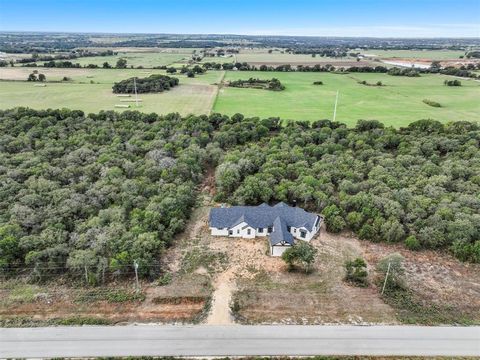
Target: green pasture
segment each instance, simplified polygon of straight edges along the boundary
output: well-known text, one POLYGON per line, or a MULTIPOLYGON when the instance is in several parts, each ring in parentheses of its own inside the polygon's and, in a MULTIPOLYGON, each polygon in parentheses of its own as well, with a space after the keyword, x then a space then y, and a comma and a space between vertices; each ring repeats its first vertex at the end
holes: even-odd
MULTIPOLYGON (((64 108, 78 109, 88 112, 97 112, 101 110, 110 110, 123 111, 128 109, 114 107, 118 104, 127 104, 124 98, 118 97, 112 93, 112 86, 114 82, 134 76, 143 77, 148 76, 145 71, 134 69, 119 70, 89 69, 54 69, 58 71, 53 75, 45 72, 48 80, 45 87, 38 87, 33 83, 25 81, 0 81, 0 108, 10 108, 18 106, 28 106, 36 109, 51 108, 64 108), (58 81, 65 75, 71 77, 72 81, 64 82, 58 81)), ((130 102, 131 108, 146 112, 154 112, 162 114, 173 112, 178 112, 183 115, 194 114, 207 114, 211 111, 217 92, 217 86, 211 84, 219 82, 223 72, 210 72, 190 79, 184 75, 174 75, 180 79, 180 85, 167 92, 155 94, 139 94, 139 98, 143 100, 139 108, 135 108, 134 103, 130 102)), ((4 69, 0 74, 0 78, 5 78, 8 69, 4 69)), ((158 70, 154 70, 149 73, 166 73, 158 70)), ((25 68, 12 68, 14 72, 25 68)))
POLYGON ((286 64, 293 63, 291 64, 300 63, 313 63, 311 64, 321 63, 326 62, 324 63, 343 61, 355 61, 355 58, 348 57, 338 58, 324 57, 318 56, 312 57, 312 55, 304 54, 292 54, 277 52, 268 53, 267 51, 263 52, 241 52, 236 55, 237 62, 258 63, 277 63, 286 64))
MULTIPOLYGON (((129 68, 132 64, 135 67, 142 66, 146 68, 151 68, 157 66, 169 65, 176 62, 180 62, 184 60, 188 60, 192 54, 192 49, 182 49, 181 51, 175 52, 120 52, 116 55, 108 56, 101 56, 83 57, 70 60, 74 63, 78 63, 82 66, 93 64, 100 66, 102 66, 104 62, 107 62, 114 67, 118 59, 123 58, 127 60, 127 65, 129 68)), ((44 61, 40 61, 37 65, 43 65, 44 61)))
MULTIPOLYGON (((480 121, 480 82, 463 78, 461 87, 447 87, 443 85, 443 80, 451 77, 440 75, 426 75, 416 78, 390 76, 385 74, 366 74, 356 73, 342 74, 324 73, 209 71, 205 74, 191 78, 178 74, 173 75, 180 79, 180 85, 172 90, 158 94, 139 94, 143 104, 138 110, 163 114, 176 111, 182 114, 206 114, 212 111, 228 114, 242 113, 247 116, 269 117, 274 116, 284 119, 305 120, 332 119, 336 92, 339 91, 337 120, 354 126, 358 119, 376 119, 398 128, 418 119, 431 118, 446 122, 456 120, 469 120, 480 121), (216 86, 225 74, 225 81, 255 77, 267 79, 277 78, 287 87, 283 92, 216 86), (427 99, 440 103, 443 107, 437 108, 426 105, 422 99, 427 99), (367 86, 357 83, 364 80, 371 84, 381 81, 385 86, 367 86), (324 85, 313 85, 313 81, 323 81, 324 85)), ((166 74, 161 70, 131 69, 58 69, 36 68, 47 76, 46 87, 40 87, 31 82, 25 81, 32 68, 7 67, 0 70, 0 108, 4 109, 19 106, 26 106, 38 109, 47 108, 68 108, 94 112, 102 110, 126 110, 114 106, 125 103, 111 91, 113 83, 133 76, 144 77, 154 74, 166 74), (71 80, 61 81, 65 75, 71 80)))
POLYGON ((277 77, 287 88, 283 91, 274 91, 225 87, 221 88, 214 107, 214 111, 231 115, 242 112, 245 116, 278 117, 285 119, 305 120, 332 119, 336 94, 338 89, 339 95, 336 120, 352 125, 359 119, 376 119, 395 127, 404 126, 413 121, 426 118, 431 118, 446 122, 456 120, 480 120, 480 83, 472 80, 462 80, 463 87, 445 87, 442 82, 448 77, 440 75, 426 75, 416 78, 390 76, 385 74, 367 74, 353 73, 349 74, 276 72, 227 72, 225 81, 255 77, 267 79, 277 77), (429 99, 440 103, 442 108, 434 108, 423 103, 422 99, 429 99), (364 80, 373 84, 380 80, 385 86, 367 86, 357 83, 364 80), (323 81, 324 85, 313 85, 313 81, 323 81))

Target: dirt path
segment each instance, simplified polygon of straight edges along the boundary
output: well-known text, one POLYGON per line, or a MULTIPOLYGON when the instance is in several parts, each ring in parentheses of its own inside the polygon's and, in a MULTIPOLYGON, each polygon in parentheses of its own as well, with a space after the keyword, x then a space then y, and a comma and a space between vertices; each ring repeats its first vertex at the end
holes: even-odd
POLYGON ((234 325, 235 323, 230 310, 230 303, 232 295, 236 288, 234 278, 234 269, 231 268, 219 275, 214 284, 215 290, 213 294, 211 308, 210 312, 205 322, 207 325, 234 325))

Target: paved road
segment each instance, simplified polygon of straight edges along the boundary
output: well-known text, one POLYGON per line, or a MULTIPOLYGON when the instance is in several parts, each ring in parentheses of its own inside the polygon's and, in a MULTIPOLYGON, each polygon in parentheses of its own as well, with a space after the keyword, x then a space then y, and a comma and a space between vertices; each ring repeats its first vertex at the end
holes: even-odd
POLYGON ((0 328, 0 358, 17 357, 69 357, 165 355, 180 356, 273 355, 409 355, 480 356, 480 327, 428 327, 406 326, 373 326, 369 327, 351 326, 172 326, 141 325, 112 327, 100 326, 76 327, 20 328, 0 328))

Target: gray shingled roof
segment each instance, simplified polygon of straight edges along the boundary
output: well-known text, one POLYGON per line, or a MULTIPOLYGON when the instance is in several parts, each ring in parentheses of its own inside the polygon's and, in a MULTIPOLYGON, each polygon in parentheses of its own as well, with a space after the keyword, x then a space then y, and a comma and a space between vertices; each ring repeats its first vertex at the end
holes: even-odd
MULTIPOLYGON (((216 208, 210 210, 209 221, 210 227, 221 228, 230 228, 244 221, 254 228, 267 228, 273 225, 275 229, 274 221, 278 218, 286 230, 288 226, 299 228, 303 227, 312 232, 312 230, 317 218, 316 214, 310 213, 298 207, 291 207, 284 203, 280 202, 274 206, 270 206, 264 203, 258 206, 239 206, 216 208)), ((270 239, 277 236, 272 233, 270 239)), ((282 240, 288 241, 284 237, 282 240)))
POLYGON ((271 245, 275 245, 280 243, 284 241, 291 245, 294 245, 294 240, 292 234, 288 231, 287 226, 283 218, 278 217, 274 220, 273 225, 274 230, 270 235, 270 241, 271 245))

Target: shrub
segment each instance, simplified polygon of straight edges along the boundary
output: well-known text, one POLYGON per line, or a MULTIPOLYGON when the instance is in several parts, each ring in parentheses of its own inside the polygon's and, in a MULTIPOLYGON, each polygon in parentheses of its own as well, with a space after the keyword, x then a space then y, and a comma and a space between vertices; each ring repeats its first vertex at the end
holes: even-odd
POLYGON ((383 275, 380 280, 381 280, 381 286, 385 285, 385 291, 389 291, 399 289, 404 289, 406 286, 404 277, 405 271, 403 264, 404 258, 401 254, 397 253, 393 253, 386 256, 378 263, 377 268, 378 272, 383 275))
POLYGON ((364 259, 360 258, 356 258, 355 260, 346 261, 345 265, 346 271, 346 275, 345 279, 350 282, 354 284, 359 286, 364 287, 368 285, 368 279, 367 281, 368 274, 367 269, 367 265, 364 259))
POLYGON ((412 250, 416 250, 420 249, 420 244, 418 240, 415 236, 411 235, 412 236, 408 236, 405 240, 405 245, 408 249, 412 250))
POLYGON ((323 85, 323 82, 321 81, 315 81, 314 80, 313 85, 323 85))
POLYGON ((423 99, 423 102, 428 105, 434 107, 441 107, 441 104, 437 102, 427 99, 423 99))
POLYGON ((170 272, 166 272, 168 273, 165 273, 157 279, 156 283, 160 286, 165 286, 171 283, 172 279, 173 278, 171 273, 170 272))

